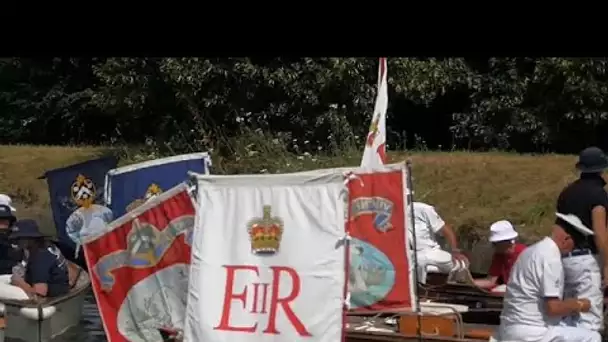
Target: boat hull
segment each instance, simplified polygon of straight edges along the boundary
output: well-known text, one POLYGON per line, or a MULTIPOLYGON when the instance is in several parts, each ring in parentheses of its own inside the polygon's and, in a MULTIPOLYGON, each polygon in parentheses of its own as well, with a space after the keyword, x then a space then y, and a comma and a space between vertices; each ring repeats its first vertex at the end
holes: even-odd
POLYGON ((4 337, 1 341, 5 339, 12 341, 43 342, 51 341, 54 338, 63 334, 73 327, 79 325, 82 314, 82 310, 86 294, 90 287, 90 280, 86 272, 82 272, 76 286, 67 295, 52 299, 38 306, 28 303, 24 303, 16 301, 4 301, 5 307, 5 322, 4 337), (40 313, 50 309, 51 307, 55 308, 54 313, 47 317, 41 320, 35 318, 42 316, 40 313), (28 309, 31 312, 37 313, 33 319, 24 315, 24 309, 28 309))

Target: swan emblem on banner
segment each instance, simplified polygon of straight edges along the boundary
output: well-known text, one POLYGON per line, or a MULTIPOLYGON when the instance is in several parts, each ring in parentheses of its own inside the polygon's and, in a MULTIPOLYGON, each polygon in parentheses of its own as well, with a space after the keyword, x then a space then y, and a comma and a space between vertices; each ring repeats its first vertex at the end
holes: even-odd
POLYGON ((381 250, 370 244, 356 238, 352 238, 350 250, 350 273, 348 279, 348 287, 350 294, 350 306, 352 309, 372 305, 384 299, 393 288, 395 281, 395 268, 391 261, 381 250))
POLYGON ((112 272, 120 268, 127 267, 139 269, 153 267, 157 265, 162 258, 166 256, 167 252, 172 244, 180 235, 184 234, 185 243, 191 247, 192 240, 189 231, 193 229, 194 223, 194 215, 185 215, 170 221, 165 229, 160 230, 154 225, 147 222, 143 222, 136 218, 132 221, 131 229, 128 234, 126 240, 127 244, 126 249, 113 252, 102 257, 93 268, 100 280, 102 289, 110 292, 115 282, 112 272))

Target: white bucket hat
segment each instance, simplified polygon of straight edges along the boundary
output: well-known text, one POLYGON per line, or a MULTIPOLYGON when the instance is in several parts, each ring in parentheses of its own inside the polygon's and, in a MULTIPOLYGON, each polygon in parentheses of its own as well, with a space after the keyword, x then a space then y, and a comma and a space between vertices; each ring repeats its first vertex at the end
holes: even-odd
POLYGON ((580 218, 573 214, 568 214, 556 213, 556 216, 560 219, 566 222, 576 229, 581 233, 585 235, 594 235, 594 231, 590 229, 584 225, 580 218))
POLYGON ((494 223, 490 226, 490 237, 489 239, 491 243, 497 242, 506 241, 515 239, 518 235, 513 226, 509 221, 505 220, 501 220, 494 223))
POLYGON ((12 205, 12 200, 8 195, 4 194, 0 194, 0 205, 4 205, 8 206, 11 210, 12 212, 16 212, 16 210, 12 205))

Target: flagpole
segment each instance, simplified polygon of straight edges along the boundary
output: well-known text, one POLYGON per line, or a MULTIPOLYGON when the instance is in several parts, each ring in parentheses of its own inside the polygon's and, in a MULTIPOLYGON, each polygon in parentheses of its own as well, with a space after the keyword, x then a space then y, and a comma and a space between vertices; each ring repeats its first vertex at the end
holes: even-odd
POLYGON ((420 301, 418 287, 419 282, 418 275, 418 266, 416 232, 414 209, 414 196, 412 176, 412 163, 409 159, 406 161, 407 179, 407 189, 410 191, 407 195, 408 205, 410 220, 409 224, 412 226, 412 236, 413 244, 412 242, 414 270, 413 274, 414 278, 414 292, 416 308, 417 322, 417 326, 416 333, 419 341, 422 341, 421 320, 421 314, 420 301))

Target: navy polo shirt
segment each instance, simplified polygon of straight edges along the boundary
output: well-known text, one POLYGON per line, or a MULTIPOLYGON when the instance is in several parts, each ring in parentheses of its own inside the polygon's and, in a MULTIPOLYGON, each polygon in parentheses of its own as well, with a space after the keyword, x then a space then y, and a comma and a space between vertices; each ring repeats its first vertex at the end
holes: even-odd
POLYGON ((68 266, 66 261, 57 248, 52 247, 39 249, 31 253, 27 261, 27 265, 24 279, 28 284, 32 285, 39 283, 46 283, 48 287, 47 297, 54 297, 63 295, 68 293, 70 289, 68 271, 68 266))
MULTIPOLYGON (((592 219, 592 209, 598 206, 603 206, 608 213, 608 195, 603 187, 607 184, 599 174, 581 174, 581 178, 570 184, 560 193, 557 203, 557 212, 564 214, 573 214, 577 216, 587 228, 593 230, 592 219)), ((595 254, 597 254, 597 247, 594 242, 593 236, 585 236, 569 225, 563 224, 564 229, 572 236, 575 244, 575 249, 590 249, 595 254)))
POLYGON ((12 268, 23 259, 23 254, 21 250, 16 248, 13 248, 9 242, 0 237, 0 274, 12 274, 12 268))

